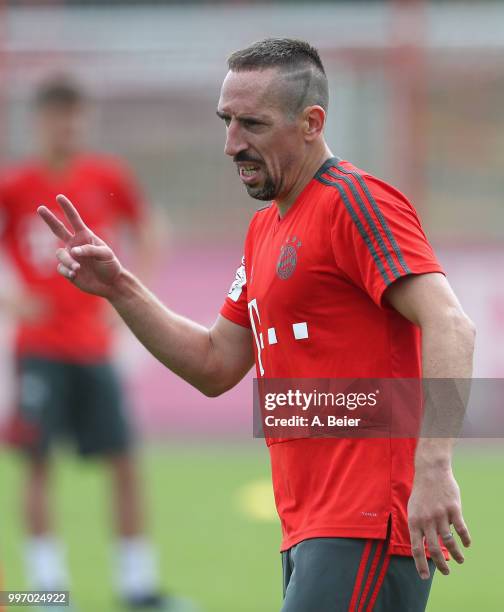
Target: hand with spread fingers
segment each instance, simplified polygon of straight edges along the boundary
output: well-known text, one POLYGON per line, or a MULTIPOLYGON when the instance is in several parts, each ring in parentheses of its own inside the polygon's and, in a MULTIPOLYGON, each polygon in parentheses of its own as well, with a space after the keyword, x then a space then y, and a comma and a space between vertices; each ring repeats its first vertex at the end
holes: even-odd
POLYGON ((462 515, 461 501, 459 488, 450 468, 440 470, 428 469, 417 469, 414 485, 408 506, 409 527, 411 539, 413 556, 420 578, 427 579, 430 574, 426 556, 425 544, 438 570, 444 575, 448 575, 450 571, 441 548, 440 543, 444 545, 454 560, 459 564, 464 562, 464 556, 461 551, 452 530, 452 524, 464 547, 468 547, 472 541, 462 515))
POLYGON ((60 274, 68 279, 83 291, 107 298, 111 296, 115 282, 119 277, 122 270, 121 264, 109 246, 86 226, 76 209, 67 197, 59 194, 56 199, 71 227, 71 232, 66 226, 54 213, 44 206, 38 207, 38 213, 55 235, 64 242, 64 247, 59 249, 56 254, 58 261, 57 269, 60 274))

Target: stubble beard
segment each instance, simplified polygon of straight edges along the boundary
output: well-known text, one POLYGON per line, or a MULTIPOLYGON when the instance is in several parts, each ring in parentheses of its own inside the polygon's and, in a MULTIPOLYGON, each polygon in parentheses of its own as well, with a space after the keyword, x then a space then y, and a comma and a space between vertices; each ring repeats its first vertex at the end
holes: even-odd
POLYGON ((249 196, 256 200, 265 201, 269 201, 274 200, 277 195, 278 191, 276 186, 271 177, 267 175, 263 185, 260 187, 256 187, 247 185, 245 186, 249 196))

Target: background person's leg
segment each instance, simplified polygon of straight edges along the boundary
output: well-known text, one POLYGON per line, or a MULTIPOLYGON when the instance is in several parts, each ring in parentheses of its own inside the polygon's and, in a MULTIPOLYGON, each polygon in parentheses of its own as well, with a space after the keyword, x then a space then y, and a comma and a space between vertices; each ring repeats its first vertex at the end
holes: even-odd
POLYGON ((118 535, 123 538, 138 536, 144 532, 144 503, 134 451, 130 450, 119 454, 108 457, 107 461, 110 467, 112 481, 114 522, 118 535))
POLYGON ((29 456, 26 461, 26 486, 24 502, 24 514, 27 531, 32 537, 41 536, 47 534, 52 528, 50 518, 49 483, 50 473, 50 463, 48 457, 29 456))
POLYGON ((27 426, 30 433, 28 437, 17 440, 16 445, 25 453, 26 467, 23 513, 27 535, 25 546, 25 561, 28 583, 31 588, 39 590, 68 589, 68 574, 63 552, 63 547, 54 534, 51 515, 50 490, 51 463, 49 457, 51 445, 55 438, 66 430, 67 422, 65 408, 67 400, 67 374, 66 365, 59 362, 37 357, 24 357, 18 361, 18 417, 23 425, 27 426))
POLYGON ((61 544, 53 534, 50 516, 50 481, 50 464, 48 458, 30 457, 27 461, 27 476, 24 506, 24 512, 27 534, 27 541, 25 547, 25 560, 29 584, 31 588, 38 590, 52 590, 68 588, 68 575, 61 544))
POLYGON ((109 458, 113 488, 113 499, 114 521, 118 539, 117 552, 117 577, 119 590, 124 598, 129 599, 152 597, 159 589, 159 575, 156 558, 152 547, 145 535, 143 496, 138 476, 134 453, 130 451, 109 458))
POLYGON ((80 454, 87 456, 98 456, 105 459, 111 470, 113 520, 117 543, 115 552, 117 588, 120 598, 133 605, 155 608, 163 605, 163 598, 160 594, 158 563, 153 548, 145 534, 144 501, 137 469, 137 463, 132 443, 132 435, 126 413, 120 381, 112 365, 107 362, 75 367, 75 400, 72 425, 80 454))

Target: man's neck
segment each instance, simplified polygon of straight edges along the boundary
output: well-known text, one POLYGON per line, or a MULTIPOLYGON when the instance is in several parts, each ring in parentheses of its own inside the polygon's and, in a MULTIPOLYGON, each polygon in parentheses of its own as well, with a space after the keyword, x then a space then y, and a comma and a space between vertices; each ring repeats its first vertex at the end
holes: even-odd
POLYGON ((65 152, 65 153, 58 152, 54 151, 42 151, 40 155, 40 159, 42 162, 50 171, 55 173, 64 172, 72 162, 75 157, 75 154, 65 152))
POLYGON ((326 160, 333 156, 328 146, 324 143, 322 149, 303 164, 293 186, 286 196, 275 200, 279 213, 280 218, 284 217, 287 212, 310 181, 318 170, 326 160))

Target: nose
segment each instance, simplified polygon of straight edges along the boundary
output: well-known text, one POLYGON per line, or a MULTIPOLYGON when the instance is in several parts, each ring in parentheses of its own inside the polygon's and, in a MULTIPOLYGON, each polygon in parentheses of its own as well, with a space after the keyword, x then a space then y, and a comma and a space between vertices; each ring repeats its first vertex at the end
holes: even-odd
POLYGON ((233 157, 242 151, 246 150, 248 147, 248 145, 243 137, 242 131, 238 123, 233 119, 232 119, 227 129, 226 141, 224 149, 224 153, 229 156, 233 157))

